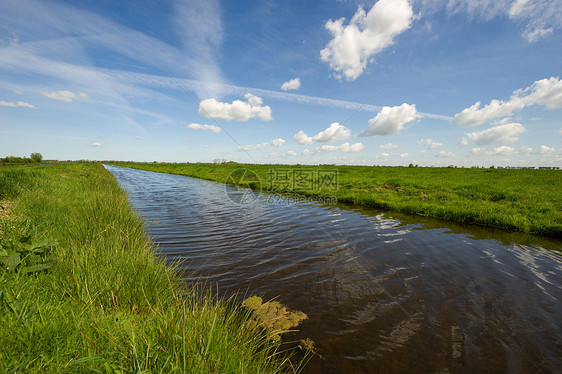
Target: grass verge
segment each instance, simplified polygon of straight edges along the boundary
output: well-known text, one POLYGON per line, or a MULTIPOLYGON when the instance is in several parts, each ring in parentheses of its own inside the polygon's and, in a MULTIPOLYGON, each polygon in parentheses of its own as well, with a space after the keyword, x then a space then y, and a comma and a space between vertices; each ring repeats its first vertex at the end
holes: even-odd
POLYGON ((255 323, 247 311, 194 286, 189 288, 179 282, 174 266, 166 265, 157 256, 140 219, 128 204, 126 194, 118 186, 111 174, 99 164, 62 164, 56 165, 25 167, 12 166, 0 168, 0 204, 11 207, 0 219, 0 372, 53 373, 91 372, 104 373, 210 373, 276 373, 297 371, 279 344, 269 339, 255 323))
MULTIPOLYGON (((554 237, 562 237, 562 172, 555 170, 530 170, 386 167, 276 165, 252 165, 231 163, 223 164, 161 164, 138 163, 114 163, 116 165, 152 171, 177 174, 221 182, 227 181, 230 174, 240 168, 250 169, 260 178, 262 189, 283 192, 295 193, 305 196, 333 196, 340 202, 432 217, 464 223, 481 225, 554 237), (338 170, 337 191, 314 188, 298 188, 295 178, 299 173, 308 171, 313 178, 321 170, 338 170), (271 181, 271 170, 286 170, 292 183, 288 188, 281 188, 271 181)), ((251 186, 256 182, 247 182, 251 186)))

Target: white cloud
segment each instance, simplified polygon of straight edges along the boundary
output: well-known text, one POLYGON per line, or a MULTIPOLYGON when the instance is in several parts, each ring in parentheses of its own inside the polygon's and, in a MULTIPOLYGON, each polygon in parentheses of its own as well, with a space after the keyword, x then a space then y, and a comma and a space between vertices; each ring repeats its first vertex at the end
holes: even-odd
POLYGON ((58 90, 60 91, 50 92, 41 91, 41 94, 51 99, 58 100, 70 103, 71 102, 75 99, 76 99, 76 95, 72 92, 70 91, 58 90))
POLYGON ((325 130, 320 132, 312 138, 313 141, 320 142, 335 142, 348 139, 351 135, 351 131, 344 126, 339 124, 338 122, 334 122, 325 130))
POLYGON ((436 153, 436 157, 455 157, 455 154, 453 152, 441 151, 437 154, 436 153))
POLYGON ((89 99, 89 95, 85 93, 81 92, 80 94, 79 92, 79 96, 83 99, 89 99))
POLYGON ((195 130, 205 130, 210 131, 214 133, 219 133, 223 130, 218 126, 214 125, 202 124, 192 123, 187 125, 187 128, 195 130))
POLYGON ((274 147, 278 147, 282 146, 282 145, 287 142, 285 140, 281 138, 276 138, 278 139, 274 139, 271 141, 271 145, 274 147))
POLYGON ((554 147, 550 147, 545 145, 541 145, 538 149, 534 150, 533 148, 527 146, 523 146, 521 147, 519 152, 522 154, 550 154, 555 153, 557 149, 554 147))
POLYGON ((541 145, 539 148, 538 153, 541 154, 548 154, 556 152, 556 148, 547 146, 545 145, 541 145))
POLYGON ((283 144, 287 142, 285 140, 281 138, 276 138, 278 139, 274 139, 270 142, 265 142, 255 145, 251 145, 239 146, 237 149, 240 151, 246 151, 263 149, 267 148, 271 146, 275 147, 279 147, 283 145, 283 144))
POLYGON ((408 157, 408 153, 404 153, 400 154, 401 159, 402 158, 404 158, 408 157))
POLYGON ((404 125, 420 117, 416 110, 415 104, 411 105, 404 103, 399 106, 389 107, 385 106, 377 115, 369 120, 367 128, 357 135, 359 136, 382 136, 397 133, 404 129, 404 125))
POLYGON ((294 140, 299 144, 305 145, 312 144, 313 142, 312 138, 307 136, 301 129, 294 137, 294 140))
POLYGON ((463 139, 462 137, 458 144, 462 146, 468 145, 468 138, 467 140, 464 136, 463 139))
POLYGON ((508 101, 494 99, 482 108, 480 108, 481 103, 477 102, 454 116, 450 123, 459 124, 465 126, 476 126, 497 118, 509 116, 514 112, 521 110, 527 106, 538 105, 542 105, 549 109, 557 109, 562 108, 562 82, 557 76, 536 81, 530 86, 524 89, 515 90, 508 101))
POLYGON ((379 148, 386 150, 393 150, 391 149, 396 148, 400 147, 391 143, 385 143, 387 144, 380 145, 379 148))
POLYGON ((248 151, 253 150, 264 149, 270 146, 270 143, 266 142, 261 143, 256 145, 252 145, 238 146, 237 150, 238 149, 240 151, 248 151))
POLYGON ((495 144, 509 144, 517 141, 520 134, 526 131, 526 128, 522 125, 518 123, 509 123, 507 124, 495 126, 488 129, 477 132, 465 133, 466 136, 478 145, 495 144))
POLYGON ((435 149, 440 147, 444 144, 437 142, 430 138, 426 138, 428 139, 421 139, 417 141, 417 144, 420 144, 424 146, 428 149, 435 149))
POLYGON ((282 84, 281 89, 285 91, 290 90, 298 90, 300 87, 301 83, 300 78, 296 77, 298 78, 294 78, 282 84))
POLYGON ((20 107, 24 108, 37 109, 34 105, 21 101, 16 102, 12 102, 0 101, 0 106, 7 107, 20 107))
POLYGON ((562 23, 562 7, 559 0, 418 0, 417 3, 422 5, 421 10, 424 15, 436 12, 444 8, 451 14, 456 14, 465 13, 470 17, 479 17, 488 21, 497 17, 508 17, 519 25, 523 26, 522 36, 529 42, 534 42, 551 34, 555 29, 559 29, 562 23))
POLYGON ((394 38, 411 27, 414 16, 411 4, 408 0, 379 0, 367 14, 360 6, 348 25, 344 25, 345 18, 341 18, 334 21, 330 19, 325 25, 326 29, 332 34, 333 38, 321 53, 322 60, 328 62, 335 72, 335 76, 339 79, 344 78, 349 81, 353 81, 363 73, 368 62, 377 54, 394 43, 394 38))
POLYGON ((289 152, 288 150, 285 154, 288 156, 295 156, 298 154, 294 151, 289 150, 289 152))
POLYGON ((310 155, 311 153, 312 152, 308 149, 304 149, 301 154, 307 156, 305 155, 310 155))
POLYGON ((144 140, 144 138, 140 136, 134 136, 135 141, 136 140, 140 140, 138 141, 143 140, 144 140))
POLYGON ((98 142, 92 142, 94 143, 90 143, 89 146, 96 147, 100 147, 102 144, 98 142))
POLYGON ((324 145, 319 148, 320 151, 329 152, 337 151, 342 152, 348 153, 351 152, 358 152, 364 149, 364 145, 361 143, 355 143, 351 145, 347 142, 338 146, 328 145, 324 145))
POLYGON ((24 91, 19 89, 14 89, 13 92, 20 95, 24 93, 24 91))
POLYGON ((273 119, 271 115, 271 108, 268 106, 260 106, 264 103, 262 99, 249 93, 244 96, 246 98, 247 102, 236 100, 231 103, 220 102, 215 99, 208 99, 204 100, 200 103, 198 113, 207 118, 218 118, 228 120, 228 121, 233 120, 244 122, 252 118, 258 119, 262 121, 269 121, 273 119))
POLYGON ((310 138, 304 131, 300 130, 294 137, 295 141, 300 144, 306 145, 307 144, 311 144, 315 141, 324 143, 329 142, 335 142, 348 139, 351 135, 351 130, 342 125, 337 122, 333 122, 329 127, 310 138))
POLYGON ((390 154, 385 152, 384 152, 382 153, 381 153, 380 157, 386 157, 390 156, 390 154))
POLYGON ((485 148, 478 147, 474 147, 473 149, 472 147, 470 154, 473 155, 479 155, 485 153, 485 148))
MULTIPOLYGON (((191 60, 189 71, 201 82, 196 91, 200 98, 210 98, 219 96, 221 92, 222 73, 217 58, 218 51, 222 43, 224 35, 222 24, 221 3, 217 0, 180 0, 174 2, 175 13, 174 22, 174 29, 179 36, 184 48, 189 54, 191 60)), ((186 57, 181 60, 188 60, 186 57)))
POLYGON ((511 147, 503 145, 504 146, 502 146, 495 148, 493 152, 489 152, 488 154, 495 155, 502 155, 507 156, 512 155, 515 151, 515 149, 511 147))

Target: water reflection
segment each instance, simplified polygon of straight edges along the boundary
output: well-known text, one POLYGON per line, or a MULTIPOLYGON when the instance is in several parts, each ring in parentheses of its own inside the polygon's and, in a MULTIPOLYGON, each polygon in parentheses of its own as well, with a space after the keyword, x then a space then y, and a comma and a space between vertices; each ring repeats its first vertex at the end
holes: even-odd
POLYGON ((308 372, 350 373, 361 372, 392 373, 489 372, 555 372, 562 366, 561 277, 562 269, 561 242, 556 240, 369 209, 344 206, 325 206, 307 201, 270 204, 265 195, 250 205, 237 205, 226 197, 223 184, 183 177, 107 166, 129 193, 132 204, 147 221, 147 227, 163 253, 171 259, 185 259, 189 265, 189 280, 203 276, 225 293, 242 292, 274 298, 293 309, 302 310, 310 317, 291 338, 309 337, 315 341, 321 354, 309 363, 308 372))

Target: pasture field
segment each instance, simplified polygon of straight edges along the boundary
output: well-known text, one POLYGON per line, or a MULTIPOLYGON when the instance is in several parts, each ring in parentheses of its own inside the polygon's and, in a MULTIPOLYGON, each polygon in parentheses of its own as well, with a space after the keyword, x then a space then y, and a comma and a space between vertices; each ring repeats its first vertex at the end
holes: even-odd
POLYGON ((220 299, 200 285, 183 285, 174 264, 165 264, 146 234, 142 221, 129 205, 126 194, 100 163, 68 163, 53 165, 0 167, 0 357, 0 372, 53 373, 91 372, 102 373, 198 373, 221 372, 274 373, 299 371, 288 359, 288 353, 280 344, 268 338, 246 310, 233 301, 220 299))
POLYGON ((125 163, 121 162, 114 165, 167 173, 177 174, 204 179, 235 184, 271 191, 319 197, 332 196, 340 202, 432 217, 464 223, 474 224, 555 237, 562 237, 562 171, 557 170, 448 168, 339 166, 271 165, 260 165, 229 163, 223 164, 191 164, 125 163), (231 174, 241 176, 240 169, 247 169, 256 174, 258 178, 230 178, 231 174), (304 179, 310 177, 314 183, 298 183, 298 178, 304 175, 304 179), (337 189, 332 182, 334 171, 337 175, 337 189), (281 183, 279 178, 291 183, 281 183), (322 181, 322 175, 329 179, 322 181))

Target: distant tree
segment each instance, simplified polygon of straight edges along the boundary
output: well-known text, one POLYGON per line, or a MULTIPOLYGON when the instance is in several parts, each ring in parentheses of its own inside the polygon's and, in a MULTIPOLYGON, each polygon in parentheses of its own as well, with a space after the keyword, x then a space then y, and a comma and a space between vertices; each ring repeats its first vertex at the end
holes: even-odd
POLYGON ((411 168, 415 167, 414 166, 413 163, 410 163, 408 167, 411 168))
POLYGON ((43 157, 40 153, 32 153, 30 156, 31 160, 36 163, 40 163, 42 161, 43 157))

